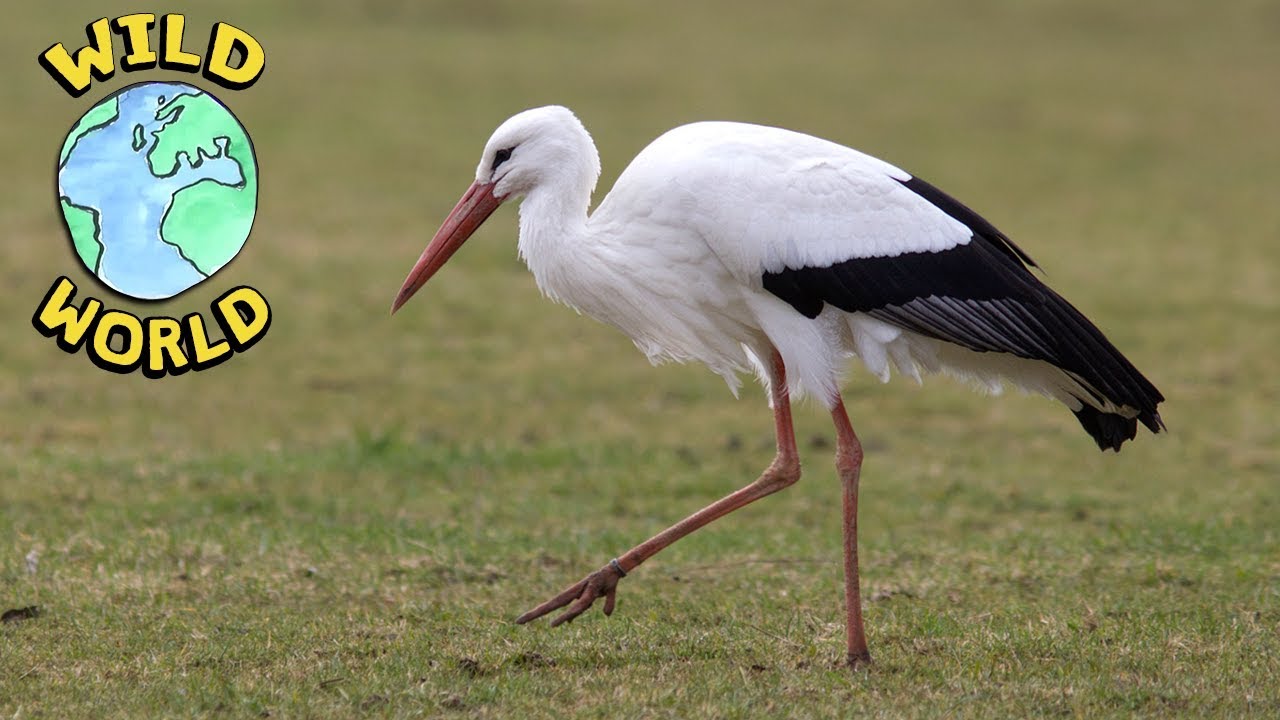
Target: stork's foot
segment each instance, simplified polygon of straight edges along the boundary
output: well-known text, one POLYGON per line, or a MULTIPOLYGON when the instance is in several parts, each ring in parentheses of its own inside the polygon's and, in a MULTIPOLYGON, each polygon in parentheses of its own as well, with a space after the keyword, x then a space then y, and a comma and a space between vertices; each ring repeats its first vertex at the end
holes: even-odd
POLYGON ((863 671, 870 670, 872 663, 870 654, 865 650, 860 653, 849 652, 846 657, 846 666, 853 671, 863 671))
POLYGON ((596 599, 605 597, 603 611, 605 615, 612 615, 616 601, 616 589, 618 582, 625 574, 614 562, 606 565, 537 607, 523 614, 516 620, 516 624, 524 624, 565 606, 570 606, 550 623, 554 627, 573 620, 592 606, 596 599))

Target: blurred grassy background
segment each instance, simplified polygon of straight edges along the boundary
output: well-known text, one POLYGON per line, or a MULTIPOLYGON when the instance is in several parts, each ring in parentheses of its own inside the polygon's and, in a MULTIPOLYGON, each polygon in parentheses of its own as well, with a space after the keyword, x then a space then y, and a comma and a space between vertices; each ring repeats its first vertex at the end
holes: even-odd
POLYGON ((158 381, 107 374, 35 333, 29 316, 59 273, 104 297, 70 251, 56 213, 50 178, 64 133, 98 99, 130 82, 191 75, 123 72, 73 101, 34 62, 53 41, 79 47, 85 24, 104 15, 169 9, 83 1, 9 11, 3 38, 6 191, 0 205, 0 606, 40 603, 42 619, 0 627, 0 714, 189 714, 184 710, 346 715, 351 713, 842 714, 842 703, 888 714, 952 714, 966 697, 976 715, 1280 712, 1280 544, 1274 527, 1280 508, 1280 335, 1280 142, 1280 3, 983 1, 948 6, 923 2, 544 2, 284 1, 205 4, 187 14, 188 49, 202 49, 214 20, 249 29, 267 50, 267 72, 248 92, 216 91, 255 139, 261 184, 258 218, 245 251, 217 278, 163 306, 106 300, 143 315, 197 311, 234 284, 254 285, 272 302, 274 325, 260 345, 212 371, 158 381), (769 415, 757 390, 736 401, 701 367, 651 368, 621 335, 544 302, 515 255, 515 208, 503 209, 394 321, 388 303, 424 244, 468 182, 487 134, 511 113, 548 102, 571 106, 596 137, 605 168, 597 199, 646 142, 673 125, 700 119, 736 119, 791 127, 855 146, 930 180, 989 217, 1045 267, 1048 281, 1095 320, 1168 397, 1169 437, 1141 437, 1120 455, 1099 455, 1066 410, 1035 398, 986 399, 945 380, 883 386, 855 373, 846 397, 871 454, 864 475, 863 536, 870 635, 882 671, 853 681, 828 667, 839 651, 838 526, 824 412, 797 413, 808 469, 803 483, 658 557, 622 588, 621 618, 582 620, 566 633, 511 627, 505 621, 626 547, 752 477, 771 457, 769 415), (34 548, 43 559, 30 577, 22 558, 34 548))

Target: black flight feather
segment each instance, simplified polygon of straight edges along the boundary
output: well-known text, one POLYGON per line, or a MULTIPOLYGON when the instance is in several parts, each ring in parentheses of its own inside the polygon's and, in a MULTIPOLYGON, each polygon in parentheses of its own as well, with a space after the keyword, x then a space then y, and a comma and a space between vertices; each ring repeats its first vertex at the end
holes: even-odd
POLYGON ((1086 406, 1074 414, 1101 449, 1114 449, 1135 436, 1137 420, 1156 433, 1164 427, 1156 408, 1165 398, 1076 308, 1044 284, 1028 268, 1036 263, 1001 232, 966 206, 928 183, 915 178, 901 183, 970 229, 970 242, 941 251, 905 253, 891 257, 854 258, 824 267, 787 268, 763 275, 763 286, 807 317, 816 317, 828 303, 846 312, 861 312, 904 329, 980 352, 1001 352, 1049 363, 1072 375, 1090 391, 1114 404, 1136 410, 1135 418, 1099 411, 1082 398, 1086 406))

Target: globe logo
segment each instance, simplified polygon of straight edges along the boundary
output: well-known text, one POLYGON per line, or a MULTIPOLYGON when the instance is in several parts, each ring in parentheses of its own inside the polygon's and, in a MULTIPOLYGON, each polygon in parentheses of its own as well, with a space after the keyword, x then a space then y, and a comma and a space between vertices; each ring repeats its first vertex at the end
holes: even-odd
POLYGON ((250 233, 257 206, 257 165, 250 137, 231 111, 209 92, 178 82, 145 82, 126 87, 95 105, 76 122, 61 147, 58 169, 59 204, 76 253, 90 271, 109 287, 132 298, 153 300, 171 298, 213 276, 239 253, 250 233))

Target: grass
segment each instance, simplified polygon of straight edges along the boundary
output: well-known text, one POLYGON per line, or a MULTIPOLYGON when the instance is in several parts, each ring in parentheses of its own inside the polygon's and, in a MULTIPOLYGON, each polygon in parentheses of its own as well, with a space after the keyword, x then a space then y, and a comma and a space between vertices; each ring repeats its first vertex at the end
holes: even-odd
POLYGON ((250 243, 218 278, 164 306, 107 300, 144 315, 198 311, 232 285, 252 284, 271 301, 276 320, 260 345, 214 370, 158 381, 106 373, 34 332, 28 318, 58 274, 94 288, 66 243, 48 181, 66 130, 95 101, 128 82, 177 74, 120 75, 72 101, 35 65, 35 55, 54 41, 77 43, 102 6, 76 1, 0 25, 8 65, 0 261, 0 487, 0 611, 37 605, 38 617, 0 624, 0 717, 762 717, 1274 716, 1280 712, 1280 436, 1276 320, 1280 315, 1280 171, 1277 12, 1273 4, 978 2, 944 9, 921 3, 485 3, 226 2, 221 11, 188 14, 189 49, 220 19, 251 30, 267 49, 267 73, 249 92, 216 91, 252 133, 261 168, 260 208, 250 243), (842 671, 838 493, 824 413, 806 405, 796 412, 807 472, 801 483, 673 546, 624 581, 613 618, 592 614, 565 628, 515 627, 511 619, 622 550, 753 477, 771 458, 771 421, 758 390, 733 401, 717 378, 697 367, 650 368, 622 336, 544 302, 514 255, 514 211, 503 209, 394 321, 385 312, 407 269, 466 183, 489 130, 516 110, 550 101, 574 107, 601 145, 607 189, 632 154, 663 129, 692 119, 735 118, 794 127, 855 145, 920 174, 986 214, 1046 267, 1049 281, 1093 318, 1166 394, 1169 433, 1102 456, 1065 410, 1033 397, 984 398, 945 380, 881 385, 855 372, 845 397, 869 452, 863 483, 862 548, 873 671, 854 676, 842 671))

